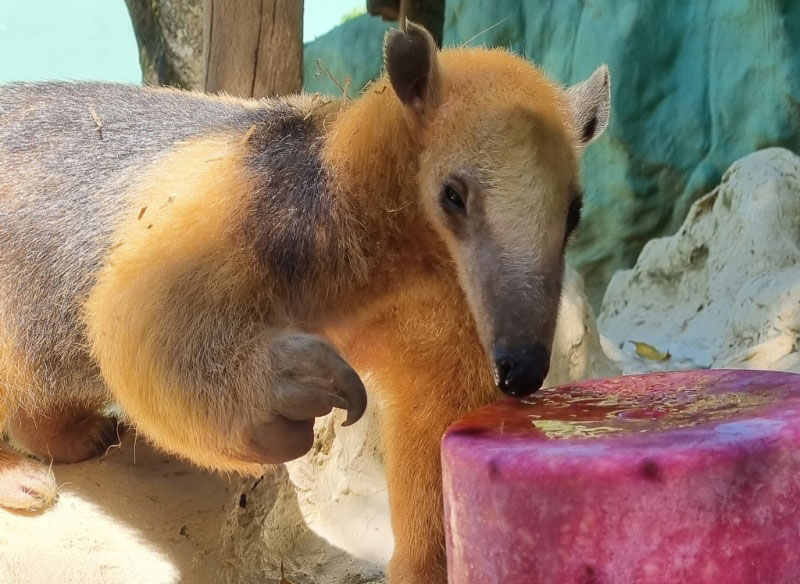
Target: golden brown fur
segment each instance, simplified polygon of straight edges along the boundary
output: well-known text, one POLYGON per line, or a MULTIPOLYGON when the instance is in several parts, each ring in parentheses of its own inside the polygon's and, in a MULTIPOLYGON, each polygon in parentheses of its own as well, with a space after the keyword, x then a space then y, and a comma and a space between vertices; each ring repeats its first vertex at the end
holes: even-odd
MULTIPOLYGON (((109 399, 121 404, 127 419, 158 446, 210 468, 256 475, 264 463, 282 462, 303 454, 311 445, 313 419, 339 406, 361 415, 363 388, 354 371, 371 374, 384 404, 382 426, 396 546, 390 569, 391 584, 444 583, 445 575, 438 443, 444 429, 462 414, 497 397, 491 362, 495 347, 535 343, 550 351, 560 289, 567 213, 578 191, 577 160, 586 138, 575 124, 575 102, 531 65, 507 52, 464 48, 436 54, 428 37, 412 26, 409 40, 387 40, 388 76, 371 85, 352 105, 299 96, 282 104, 242 106, 255 121, 230 123, 176 139, 128 175, 95 272, 83 297, 76 330, 103 390, 93 392, 61 386, 44 392, 31 389, 44 384, 15 327, 0 335, 0 409, 12 438, 41 457, 55 445, 57 462, 76 459, 76 423, 100 429, 92 415, 109 399), (469 222, 442 209, 440 185, 456 172, 470 190, 469 222), (423 69, 398 69, 391 61, 397 46, 423 69), (284 156, 319 177, 293 174, 294 164, 278 164, 284 156), (52 431, 38 432, 32 418, 52 421, 52 431), (302 222, 313 213, 324 220, 313 226, 302 222), (287 107, 294 113, 277 118, 271 113, 287 107), (78 410, 63 409, 74 395, 78 410), (63 403, 51 397, 56 388, 65 396, 63 403), (304 164, 317 156, 319 168, 304 164), (261 150, 275 153, 262 161, 261 150)), ((32 507, 52 497, 52 481, 40 470, 40 488, 29 488, 29 463, 7 450, 0 452, 0 504, 24 506, 26 490, 40 492, 32 507)), ((237 104, 223 100, 214 115, 224 115, 237 104)), ((97 451, 108 439, 99 434, 88 445, 97 451)))
MULTIPOLYGON (((446 427, 461 415, 497 397, 484 350, 461 287, 441 240, 455 248, 452 236, 444 229, 425 229, 429 201, 419 202, 416 192, 436 180, 436 165, 447 166, 449 159, 480 158, 496 168, 498 185, 514 185, 513 175, 536 159, 542 183, 566 193, 577 178, 576 155, 566 104, 559 89, 519 59, 503 51, 461 50, 441 54, 443 96, 450 96, 433 121, 411 121, 412 135, 405 130, 407 113, 399 102, 391 98, 387 80, 378 81, 337 123, 328 140, 328 164, 341 174, 337 184, 351 184, 354 197, 366 198, 375 207, 366 213, 378 214, 381 208, 390 207, 397 236, 411 231, 414 242, 404 242, 404 257, 387 259, 384 266, 404 266, 401 287, 396 269, 374 272, 369 283, 373 289, 397 291, 384 304, 360 319, 326 330, 356 370, 370 372, 384 402, 382 426, 396 546, 390 570, 391 583, 445 582, 439 455, 439 441, 446 427), (511 148, 487 152, 486 139, 473 129, 498 104, 510 111, 518 109, 521 117, 513 125, 501 115, 490 122, 510 141, 511 148), (376 161, 375 141, 393 146, 388 154, 384 148, 376 161), (369 195, 374 192, 397 193, 396 198, 379 198, 369 195), (379 136, 363 130, 377 127, 379 136), (418 165, 427 166, 420 177, 418 165), (387 192, 386 185, 398 185, 387 192)), ((530 250, 561 244, 564 235, 558 219, 566 213, 567 197, 533 197, 531 191, 514 192, 511 186, 502 202, 508 212, 498 220, 504 224, 500 231, 521 238, 530 250), (552 239, 530 242, 521 231, 529 225, 514 225, 515 217, 530 217, 529 206, 539 206, 535 212, 548 228, 535 235, 552 239), (523 197, 515 210, 513 197, 523 197)), ((370 237, 378 240, 380 231, 370 237)))
MULTIPOLYGON (((213 429, 219 424, 211 417, 215 409, 227 406, 223 403, 199 408, 192 401, 196 396, 180 386, 202 380, 192 380, 191 363, 186 363, 185 379, 172 379, 174 373, 164 369, 177 360, 190 359, 204 349, 190 344, 204 342, 205 333, 192 340, 192 327, 203 326, 194 312, 225 310, 219 321, 248 322, 253 329, 258 321, 258 297, 266 293, 257 289, 252 277, 252 261, 236 243, 232 227, 242 221, 234 216, 245 205, 241 199, 250 191, 246 176, 242 176, 240 146, 233 138, 220 137, 184 145, 160 161, 135 191, 128 216, 116 231, 115 242, 86 305, 86 319, 94 355, 115 397, 140 430, 159 444, 209 467, 255 472, 252 466, 229 463, 213 429), (191 305, 193 313, 184 314, 175 303, 191 305), (187 355, 169 354, 172 347, 183 346, 187 355), (186 344, 170 343, 169 337, 186 336, 186 344), (171 177, 172 187, 164 189, 163 176, 171 177), (167 421, 181 418, 182 424, 175 426, 167 421)), ((232 345, 244 354, 251 340, 243 330, 232 345)), ((254 408, 243 392, 237 405, 245 411, 254 408)), ((236 433, 238 428, 219 428, 219 434, 236 433)), ((206 325, 213 328, 217 323, 210 319, 206 325)))

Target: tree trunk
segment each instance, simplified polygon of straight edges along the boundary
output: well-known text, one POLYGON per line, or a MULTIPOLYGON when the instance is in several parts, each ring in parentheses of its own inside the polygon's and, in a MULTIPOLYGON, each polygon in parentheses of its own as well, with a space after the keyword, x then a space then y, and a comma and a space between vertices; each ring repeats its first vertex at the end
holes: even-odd
POLYGON ((151 85, 164 85, 192 89, 203 89, 203 0, 125 0, 130 14, 140 53, 140 62, 143 74, 143 83, 151 85))
POLYGON ((205 0, 204 47, 205 64, 204 87, 207 92, 225 92, 233 95, 247 97, 264 97, 298 92, 302 89, 303 23, 303 0, 205 0))
MULTIPOLYGON (((441 49, 444 29, 445 9, 445 0, 405 0, 407 4, 407 18, 417 24, 421 25, 429 31, 441 49)), ((399 17, 401 0, 367 0, 367 10, 370 15, 381 16, 383 20, 396 21, 399 17)))
POLYGON ((302 85, 302 42, 303 0, 126 0, 139 47, 144 82, 153 85, 167 85, 249 97, 260 97, 300 92, 302 85))

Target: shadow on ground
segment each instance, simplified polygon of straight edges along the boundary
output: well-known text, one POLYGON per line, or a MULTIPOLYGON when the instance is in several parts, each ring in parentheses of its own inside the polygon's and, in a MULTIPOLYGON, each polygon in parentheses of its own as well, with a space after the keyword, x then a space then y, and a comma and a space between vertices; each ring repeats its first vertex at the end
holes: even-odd
POLYGON ((129 434, 105 458, 75 465, 53 467, 61 490, 55 506, 39 514, 17 514, 0 510, 0 582, 11 584, 33 584, 57 582, 64 584, 239 584, 279 582, 279 564, 283 562, 291 584, 359 584, 382 581, 379 568, 355 559, 315 535, 305 524, 285 468, 271 467, 261 479, 226 477, 204 471, 157 451, 129 434))

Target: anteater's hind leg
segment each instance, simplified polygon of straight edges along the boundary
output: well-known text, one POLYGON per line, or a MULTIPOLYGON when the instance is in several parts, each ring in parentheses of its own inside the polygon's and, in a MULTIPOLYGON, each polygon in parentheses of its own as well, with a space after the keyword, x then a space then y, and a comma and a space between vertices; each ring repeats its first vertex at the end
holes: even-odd
POLYGON ((30 413, 20 409, 5 421, 6 432, 13 445, 38 457, 43 461, 34 460, 0 442, 0 507, 23 510, 36 510, 49 506, 57 496, 57 485, 49 464, 79 462, 105 453, 109 446, 117 441, 117 425, 115 419, 101 415, 96 408, 72 405, 59 407, 51 407, 45 412, 30 413))
POLYGON ((3 313, 0 309, 0 428, 8 437, 15 448, 33 455, 48 463, 70 463, 79 462, 103 454, 109 446, 117 441, 117 426, 115 420, 101 413, 108 400, 107 390, 94 369, 88 354, 76 353, 61 355, 49 355, 51 363, 18 341, 10 331, 3 328, 3 313))
MULTIPOLYGON (((9 339, 0 326, 0 507, 19 510, 37 510, 48 506, 56 499, 57 487, 54 476, 49 465, 32 459, 9 447, 3 439, 8 423, 20 400, 22 391, 12 391, 8 388, 29 388, 34 386, 33 377, 23 361, 19 359, 9 339)), ((0 325, 2 325, 2 315, 0 311, 0 325)))
POLYGON ((80 404, 52 405, 45 410, 33 412, 20 410, 6 422, 7 431, 14 445, 40 458, 46 462, 65 463, 80 462, 104 454, 110 446, 118 442, 117 423, 115 419, 101 414, 98 407, 80 404))
POLYGON ((57 489, 54 476, 50 468, 51 464, 78 462, 105 453, 109 446, 117 441, 117 427, 115 419, 101 414, 106 398, 105 388, 91 375, 61 374, 73 382, 57 388, 48 387, 33 373, 34 369, 29 361, 21 357, 21 351, 3 350, 14 346, 10 343, 3 345, 4 336, 0 335, 0 507, 29 510, 36 510, 47 506, 55 500, 57 489), (23 452, 39 457, 38 461, 26 456, 23 452))
POLYGON ((57 487, 54 476, 49 466, 40 462, 33 460, 9 449, 0 440, 0 507, 21 510, 37 510, 48 506, 55 500, 57 493, 57 487))

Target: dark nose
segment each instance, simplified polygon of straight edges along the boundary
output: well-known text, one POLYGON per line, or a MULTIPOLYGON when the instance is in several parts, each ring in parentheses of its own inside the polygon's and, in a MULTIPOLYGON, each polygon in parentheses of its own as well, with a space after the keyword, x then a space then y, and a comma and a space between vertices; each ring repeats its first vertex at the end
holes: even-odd
POLYGON ((540 389, 549 370, 550 358, 549 351, 540 344, 527 344, 509 348, 500 348, 494 351, 495 379, 498 388, 506 394, 515 397, 525 397, 540 389))

